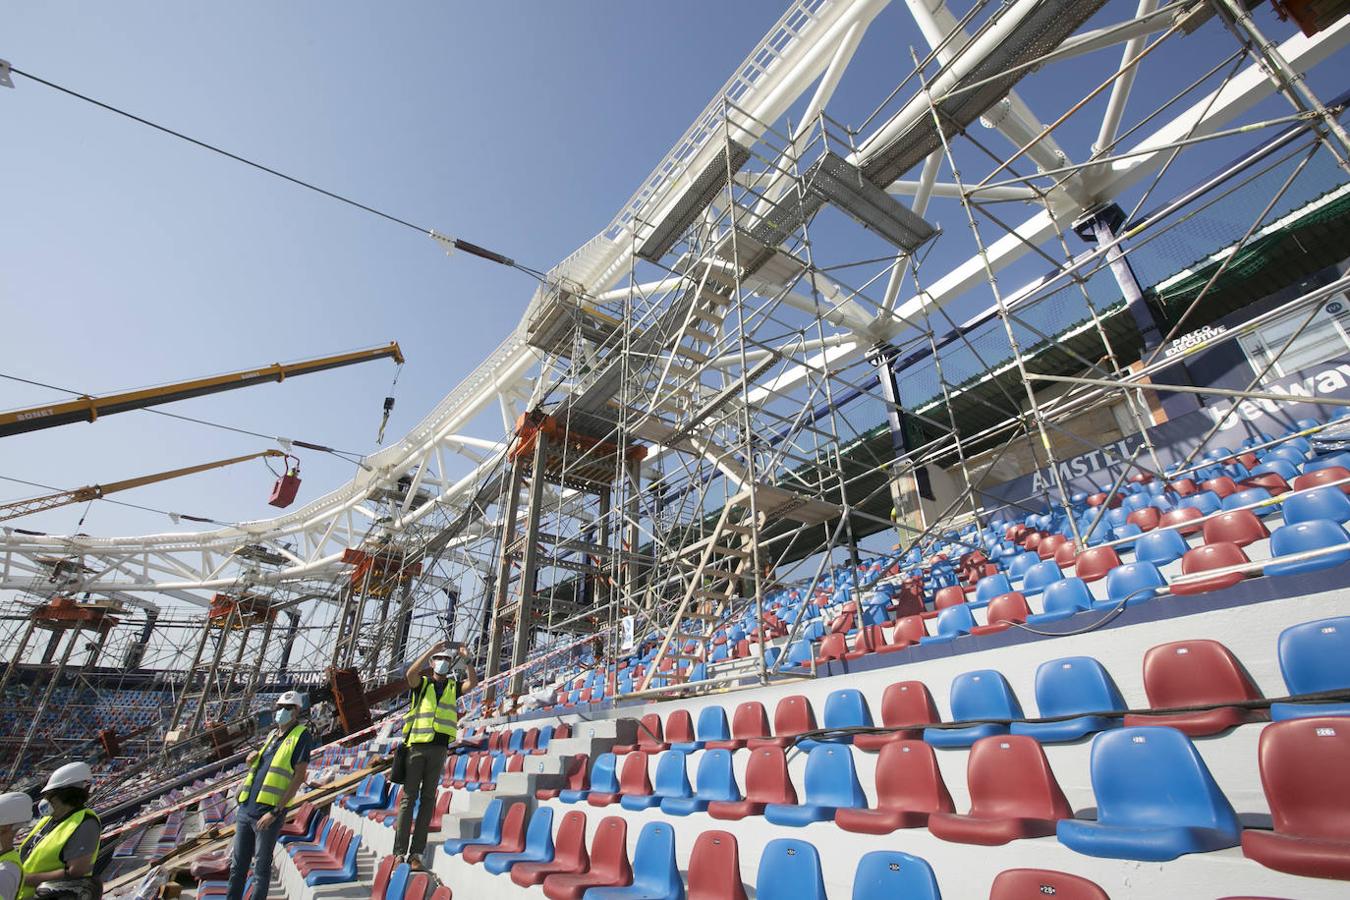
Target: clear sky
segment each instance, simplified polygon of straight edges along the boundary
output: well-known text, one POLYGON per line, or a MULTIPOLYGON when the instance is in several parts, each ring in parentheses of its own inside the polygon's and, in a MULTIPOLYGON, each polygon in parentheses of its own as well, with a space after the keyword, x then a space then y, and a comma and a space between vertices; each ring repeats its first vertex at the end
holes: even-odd
MULTIPOLYGON (((0 13, 0 56, 26 70, 416 222, 499 250, 545 270, 602 228, 784 8, 766 0, 691 0, 663 3, 612 2, 101 4, 54 2, 7 5, 0 13)), ((97 393, 398 340, 407 355, 388 435, 400 436, 501 340, 520 317, 534 286, 525 276, 461 255, 448 259, 432 241, 16 77, 17 89, 0 91, 5 162, 0 167, 0 372, 97 393)), ((0 440, 0 475, 65 487, 116 479, 267 448, 267 442, 141 412, 0 440)), ((371 451, 394 365, 383 362, 176 404, 174 412, 361 452, 371 451)), ((125 494, 127 501, 230 521, 264 517, 271 478, 260 462, 125 494)), ((855 122, 910 70, 908 47, 923 43, 901 3, 880 16, 845 84, 836 115, 855 122)), ((83 528, 97 536, 175 530, 163 515, 98 503, 83 528)), ((301 503, 337 486, 351 475, 350 465, 310 453, 305 455, 301 503)), ((0 409, 42 403, 64 395, 0 380, 0 409)), ((84 508, 71 507, 16 523, 52 532, 72 532, 84 508)), ((1034 89, 1058 101, 1087 87, 1061 71, 1034 89)), ((1165 67, 1135 90, 1161 97, 1177 89, 1165 67)), ((1077 130, 1074 154, 1084 154, 1098 119, 1077 130)), ((35 489, 0 481, 2 498, 30 496, 35 489)), ((1191 42, 1231 40, 1212 22, 1191 42)), ((1293 32, 1264 13, 1262 21, 1279 40, 1293 32)), ((1107 7, 1119 19, 1136 5, 1118 0, 1107 7)), ((949 213, 948 229, 965 224, 949 213)))

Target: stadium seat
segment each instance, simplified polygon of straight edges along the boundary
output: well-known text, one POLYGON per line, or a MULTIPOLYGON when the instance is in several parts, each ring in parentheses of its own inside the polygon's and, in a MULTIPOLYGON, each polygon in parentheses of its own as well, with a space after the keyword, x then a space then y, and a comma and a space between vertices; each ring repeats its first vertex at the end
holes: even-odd
POLYGON ((815 662, 817 666, 824 666, 829 663, 843 660, 848 651, 847 637, 841 633, 826 634, 821 643, 819 655, 815 656, 815 662))
POLYGON ((877 804, 875 808, 840 808, 835 815, 835 823, 845 831, 873 834, 886 834, 900 828, 924 827, 933 812, 954 812, 954 805, 939 770, 935 752, 926 742, 915 740, 904 740, 885 745, 878 756, 875 773, 877 804))
POLYGON ((1035 682, 1035 693, 1039 716, 1043 718, 1073 717, 1051 722, 1014 722, 1011 727, 1012 734, 1029 736, 1043 743, 1073 742, 1090 734, 1121 726, 1123 720, 1117 716, 1104 716, 1097 713, 1126 710, 1126 705, 1119 689, 1099 661, 1091 657, 1079 656, 1046 661, 1038 667, 1035 682))
POLYGON ((814 711, 808 699, 802 695, 790 695, 779 700, 774 712, 774 737, 751 738, 747 745, 752 749, 763 746, 771 745, 779 747, 787 747, 797 736, 817 729, 814 711))
POLYGON ((1128 514, 1127 523, 1136 526, 1142 533, 1148 533, 1157 527, 1162 513, 1154 506, 1144 506, 1128 514))
POLYGON ((1037 563, 1029 568, 1024 577, 1021 592, 1024 596, 1034 596, 1040 594, 1047 585, 1064 577, 1059 565, 1052 560, 1048 560, 1037 563))
POLYGON ((600 805, 606 805, 618 799, 619 787, 616 769, 617 761, 613 753, 604 753, 597 755, 591 767, 588 790, 582 791, 563 791, 558 798, 564 802, 572 802, 589 801, 592 796, 599 795, 600 805))
POLYGON ((934 609, 938 611, 964 604, 967 602, 964 590, 958 586, 948 586, 939 589, 934 596, 934 609))
MULTIPOLYGON (((873 719, 865 697, 858 689, 841 689, 832 692, 827 696, 824 709, 822 728, 827 729, 846 729, 873 726, 873 719)), ((797 746, 800 750, 808 752, 823 741, 818 738, 798 741, 797 746)), ((853 735, 844 735, 837 738, 831 736, 829 743, 853 743, 853 735)))
POLYGON ((485 809, 479 828, 478 836, 471 838, 454 838, 445 840, 441 845, 441 852, 452 856, 461 853, 464 848, 473 845, 481 845, 492 846, 500 843, 505 809, 504 801, 499 798, 493 798, 485 809))
POLYGON ((659 757, 654 778, 652 783, 651 802, 641 806, 629 804, 627 796, 620 803, 626 809, 646 808, 664 803, 668 799, 691 799, 693 794, 686 770, 687 756, 685 752, 672 749, 659 757))
POLYGON ((797 796, 787 770, 786 757, 782 748, 775 745, 757 747, 750 752, 746 767, 744 799, 734 801, 713 801, 708 804, 707 811, 713 818, 724 820, 738 820, 747 816, 761 814, 768 804, 796 804, 797 796))
POLYGON ((499 840, 494 844, 475 843, 464 846, 460 855, 466 862, 478 864, 490 853, 514 854, 523 851, 525 843, 525 825, 526 803, 516 802, 510 805, 503 820, 499 840))
POLYGON ((1092 547, 1080 553, 1075 562, 1075 575, 1084 582, 1091 582, 1099 580, 1107 576, 1110 571, 1121 565, 1121 561, 1114 548, 1110 547, 1092 547))
POLYGON ((806 841, 780 838, 766 844, 761 855, 756 881, 756 900, 827 900, 819 856, 814 845, 806 841))
POLYGON ((1175 595, 1194 595, 1229 587, 1242 581, 1248 575, 1243 571, 1221 572, 1206 577, 1203 573, 1244 565, 1251 561, 1236 543, 1210 543, 1187 551, 1182 560, 1181 572, 1184 578, 1175 580, 1171 585, 1171 592, 1175 595))
POLYGON ((1294 524, 1316 520, 1329 520, 1339 523, 1350 521, 1350 500, 1344 492, 1334 487, 1321 486, 1308 491, 1289 494, 1283 497, 1283 516, 1286 524, 1294 524))
POLYGON ((1134 562, 1118 566, 1107 575, 1107 599, 1094 603, 1095 608, 1111 607, 1123 604, 1127 606, 1135 606, 1146 602, 1154 597, 1159 589, 1166 587, 1167 581, 1156 566, 1148 562, 1134 562))
POLYGON ((1271 492, 1262 487, 1243 487, 1239 490, 1223 498, 1221 506, 1225 510, 1234 510, 1246 508, 1258 517, 1262 517, 1272 514, 1277 511, 1277 507, 1273 504, 1271 492))
POLYGON ((1219 476, 1200 483, 1199 487, 1202 492, 1213 492, 1220 500, 1238 491, 1237 485, 1231 477, 1225 476, 1219 476))
POLYGON ((525 835, 524 844, 520 851, 508 852, 491 852, 484 856, 483 863, 485 869, 495 875, 503 874, 519 863, 552 861, 554 854, 554 846, 552 833, 553 811, 550 806, 538 806, 532 814, 525 835))
POLYGON ((1242 548, 1271 535, 1259 518, 1249 510, 1234 510, 1224 512, 1212 517, 1204 523, 1203 534, 1205 543, 1233 543, 1242 548))
POLYGON ((510 868, 511 881, 522 888, 541 884, 547 877, 557 874, 573 874, 585 872, 589 865, 589 857, 585 844, 586 818, 585 813, 576 810, 565 813, 561 821, 555 839, 553 856, 548 860, 537 862, 520 862, 510 868))
POLYGON ((1045 623, 1063 620, 1092 607, 1093 598, 1087 584, 1079 577, 1070 577, 1052 583, 1045 588, 1042 601, 1045 612, 1027 617, 1026 623, 1033 626, 1045 623))
POLYGON ((984 576, 976 584, 976 601, 982 603, 988 603, 996 597, 1013 589, 1007 575, 1001 573, 984 576))
POLYGON ((928 830, 943 840, 993 846, 1007 843, 1015 839, 1054 834, 1057 821, 1073 815, 1039 744, 1029 736, 999 735, 978 740, 968 754, 967 775, 971 804, 970 813, 936 812, 929 816, 928 830))
POLYGON ((675 857, 673 828, 659 821, 646 823, 639 834, 632 861, 631 886, 593 887, 584 892, 587 900, 685 900, 684 884, 675 857))
POLYGON ((1263 567, 1264 574, 1278 576, 1299 574, 1338 566, 1350 560, 1350 536, 1340 524, 1329 520, 1311 520, 1279 527, 1272 536, 1270 547, 1274 560, 1263 567), (1316 550, 1337 547, 1342 548, 1303 559, 1283 559, 1316 550))
POLYGON ((705 742, 705 749, 714 749, 735 750, 746 746, 752 740, 758 738, 767 738, 770 732, 767 714, 763 705, 758 701, 745 701, 737 705, 733 715, 730 740, 710 740, 705 742))
POLYGON ((1342 492, 1350 492, 1350 471, 1340 466, 1330 466, 1311 470, 1294 478, 1292 482, 1292 488, 1299 491, 1331 484, 1338 484, 1342 492))
MULTIPOLYGON (((950 691, 950 702, 953 722, 974 721, 985 719, 1004 720, 1019 720, 1024 718, 1019 702, 1002 674, 994 670, 978 670, 960 674, 953 680, 950 691)), ((925 728, 922 739, 936 747, 969 747, 981 738, 1009 733, 1009 725, 994 722, 983 723, 951 728, 925 728)))
POLYGON ((928 636, 926 624, 922 616, 917 614, 903 617, 896 622, 890 642, 878 647, 878 653, 889 653, 903 650, 920 643, 923 638, 928 636))
POLYGON ((708 705, 700 711, 697 722, 697 740, 678 743, 672 741, 671 749, 687 752, 705 748, 709 741, 720 742, 728 741, 731 737, 725 712, 721 705, 708 705))
MULTIPOLYGON (((1204 524, 1196 520, 1204 519, 1204 513, 1194 507, 1178 507, 1163 514, 1159 521, 1159 529, 1174 530, 1183 535, 1193 534, 1201 531, 1204 524)), ((1136 545, 1136 554, 1138 551, 1138 545, 1136 545)))
POLYGON ((425 900, 431 881, 431 875, 426 872, 418 872, 410 874, 401 900, 425 900))
POLYGON ((707 810, 711 802, 739 802, 742 798, 733 773, 731 750, 705 750, 700 757, 695 782, 695 791, 687 792, 688 782, 684 759, 679 762, 680 773, 665 773, 664 766, 674 767, 675 763, 667 763, 665 756, 658 764, 656 791, 661 794, 660 806, 663 813, 682 816, 707 810), (665 793, 664 782, 669 779, 673 782, 678 777, 684 777, 684 785, 673 784, 676 790, 685 789, 685 796, 665 793))
POLYGON ((671 712, 666 719, 665 725, 664 742, 668 745, 668 749, 678 749, 690 752, 702 748, 702 743, 696 740, 694 725, 692 717, 688 710, 678 709, 671 712))
MULTIPOLYGON (((641 751, 636 751, 625 756, 619 776, 619 802, 624 809, 637 810, 646 809, 658 804, 660 798, 654 796, 648 769, 649 755, 641 751)), ((598 807, 608 805, 615 801, 598 795, 594 791, 587 798, 588 804, 598 807)))
POLYGON ((1004 870, 994 879, 988 900, 1033 900, 1040 897, 1053 896, 1058 900, 1110 900, 1107 894, 1096 884, 1082 877, 1057 871, 1025 868, 1004 870))
POLYGON ((735 836, 729 832, 716 830, 703 830, 695 843, 690 857, 686 900, 746 900, 746 894, 742 880, 738 846, 735 836))
POLYGON ((1058 823, 1058 840, 1078 853, 1097 857, 1162 862, 1187 854, 1235 846, 1241 838, 1238 818, 1190 740, 1175 728, 1126 728, 1098 734, 1094 739, 1090 758, 1091 780, 1097 806, 1097 821, 1068 820, 1058 823))
POLYGON ((1328 717, 1276 722, 1262 731, 1259 748, 1260 776, 1271 811, 1273 831, 1247 829, 1241 833, 1243 855, 1277 871, 1317 878, 1350 879, 1350 830, 1347 826, 1347 812, 1350 808, 1350 720, 1328 717))
POLYGON ((899 897, 905 900, 941 900, 941 895, 931 866, 923 859, 898 851, 870 851, 860 859, 855 873, 851 900, 894 900, 899 897))
POLYGON ((400 864, 397 857, 390 854, 381 858, 376 868, 375 875, 371 890, 371 900, 384 900, 389 887, 390 880, 396 865, 404 865, 406 871, 406 864, 400 864))
POLYGON ((1014 623, 1025 623, 1032 613, 1023 594, 1019 592, 1009 592, 993 599, 987 608, 986 616, 988 624, 971 627, 971 635, 984 635, 1002 632, 1012 627, 1014 623))
POLYGON ((939 722, 940 718, 933 699, 925 684, 919 681, 906 681, 889 684, 882 695, 881 714, 883 727, 902 730, 869 734, 860 733, 854 736, 853 744, 860 749, 872 751, 879 750, 887 744, 895 741, 919 739, 922 735, 922 727, 939 722))
POLYGON ((959 637, 967 635, 976 624, 970 606, 964 603, 943 609, 938 615, 935 635, 921 638, 919 642, 922 645, 948 643, 959 637))
POLYGON ((650 753, 661 752, 669 748, 663 739, 663 732, 661 716, 657 712, 640 717, 637 733, 637 740, 635 744, 623 745, 614 745, 612 752, 616 755, 621 755, 639 750, 650 753))
POLYGON ((1184 537, 1177 530, 1161 528, 1144 535, 1136 542, 1135 549, 1136 560, 1150 562, 1159 567, 1167 565, 1181 558, 1190 549, 1184 537))
POLYGON ((1261 694, 1228 648, 1212 639, 1173 642, 1153 647, 1146 653, 1143 664, 1144 687, 1151 706, 1156 709, 1187 707, 1210 707, 1193 712, 1128 714, 1123 723, 1128 727, 1148 725, 1172 727, 1191 737, 1211 736, 1248 722, 1262 721, 1265 717, 1264 711, 1224 704, 1261 699, 1261 694))
POLYGON ((588 754, 574 754, 564 764, 565 788, 540 788, 535 790, 535 798, 539 800, 558 798, 566 802, 578 802, 584 798, 589 789, 588 754), (563 797, 564 792, 569 796, 563 797))
POLYGON ((832 820, 838 808, 865 808, 867 801, 857 777, 850 748, 846 745, 819 744, 809 751, 804 778, 804 798, 797 804, 769 803, 764 810, 765 818, 774 824, 792 826, 803 826, 811 822, 832 820))
POLYGON ((1197 492, 1182 499, 1181 505, 1197 509, 1205 516, 1219 511, 1222 507, 1222 501, 1218 494, 1209 490, 1197 490, 1197 492))
MULTIPOLYGON (((1350 691, 1350 617, 1337 617, 1308 622, 1286 628, 1280 635, 1277 644, 1280 668, 1288 691, 1292 695, 1339 691, 1350 691)), ((1307 717, 1350 716, 1350 702, 1328 703, 1273 703, 1270 708, 1272 719, 1276 721, 1307 717)))
POLYGON ((591 844, 589 868, 583 872, 549 874, 543 881, 544 894, 552 900, 579 900, 591 889, 601 887, 621 887, 632 883, 633 874, 627 851, 627 820, 617 816, 607 816, 598 823, 591 844))

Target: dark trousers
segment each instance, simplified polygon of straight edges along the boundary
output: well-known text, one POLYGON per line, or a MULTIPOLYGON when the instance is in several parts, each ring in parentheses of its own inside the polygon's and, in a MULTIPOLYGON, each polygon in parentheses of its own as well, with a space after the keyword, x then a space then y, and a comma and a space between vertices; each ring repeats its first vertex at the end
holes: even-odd
POLYGON ((392 854, 418 856, 425 850, 429 825, 436 805, 438 784, 442 775, 448 750, 445 746, 429 744, 409 745, 406 772, 392 854), (417 807, 415 823, 413 813, 414 803, 417 807))
POLYGON ((234 842, 232 849, 227 900, 242 900, 251 863, 256 882, 252 900, 266 900, 271 876, 273 851, 284 821, 284 816, 275 816, 271 825, 265 829, 258 829, 257 820, 264 812, 248 806, 240 806, 236 815, 234 842))

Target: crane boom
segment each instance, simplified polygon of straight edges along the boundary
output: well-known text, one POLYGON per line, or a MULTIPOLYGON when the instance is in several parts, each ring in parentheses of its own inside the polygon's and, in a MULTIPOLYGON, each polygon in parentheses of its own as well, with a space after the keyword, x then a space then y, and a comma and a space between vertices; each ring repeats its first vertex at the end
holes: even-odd
POLYGON ((277 363, 267 366, 138 390, 96 397, 86 396, 67 401, 0 413, 0 437, 29 432, 82 421, 93 422, 99 417, 264 383, 389 357, 401 365, 405 360, 396 341, 383 346, 291 363, 277 363))
POLYGON ((113 493, 265 457, 282 457, 286 455, 282 451, 270 449, 255 453, 113 482, 101 485, 92 485, 33 498, 0 504, 0 522, 67 505, 95 500, 113 493))

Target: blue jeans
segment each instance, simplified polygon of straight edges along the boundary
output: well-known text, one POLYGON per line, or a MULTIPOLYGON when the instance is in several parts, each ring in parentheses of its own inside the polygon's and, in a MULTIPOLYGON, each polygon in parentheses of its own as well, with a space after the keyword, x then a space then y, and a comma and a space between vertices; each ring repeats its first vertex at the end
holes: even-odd
POLYGON ((236 814, 235 833, 231 857, 229 886, 226 900, 242 900, 251 863, 256 882, 252 900, 266 900, 271 876, 273 850, 284 822, 284 816, 275 816, 271 826, 261 830, 257 825, 257 820, 267 811, 247 804, 240 806, 236 814))

